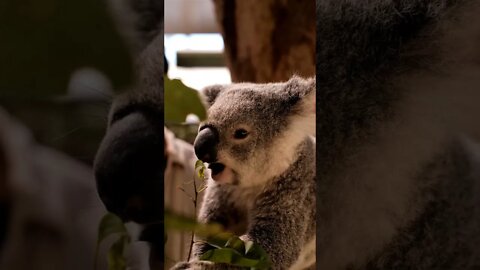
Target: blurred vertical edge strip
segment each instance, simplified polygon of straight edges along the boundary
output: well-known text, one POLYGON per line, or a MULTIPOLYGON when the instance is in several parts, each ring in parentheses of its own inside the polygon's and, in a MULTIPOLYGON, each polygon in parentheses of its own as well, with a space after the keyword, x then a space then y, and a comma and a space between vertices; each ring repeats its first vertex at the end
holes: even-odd
POLYGON ((319 141, 317 137, 320 133, 320 128, 318 122, 320 112, 318 104, 320 104, 319 96, 320 96, 319 90, 321 85, 321 81, 319 79, 319 65, 320 53, 318 44, 320 39, 319 30, 320 19, 318 10, 319 10, 319 0, 315 0, 315 23, 316 21, 315 34, 316 39, 315 46, 315 63, 316 85, 316 113, 316 140, 317 144, 316 149, 316 163, 317 172, 316 170, 317 184, 317 195, 316 204, 317 212, 316 222, 317 226, 316 249, 316 258, 320 258, 319 249, 320 251, 319 245, 320 233, 318 224, 320 223, 319 214, 321 209, 320 206, 320 199, 319 201, 321 187, 320 184, 321 182, 318 169, 320 160, 319 153, 320 153, 318 143, 319 141))
POLYGON ((150 258, 151 269, 163 269, 164 253, 164 236, 163 219, 164 199, 163 173, 165 160, 163 155, 164 149, 164 81, 163 77, 164 71, 164 0, 124 0, 120 1, 108 0, 119 30, 128 44, 133 55, 135 76, 137 80, 130 90, 116 97, 110 109, 107 131, 97 153, 95 163, 95 170, 98 192, 108 210, 118 215, 125 221, 133 221, 145 225, 139 239, 149 242, 151 247, 150 258))

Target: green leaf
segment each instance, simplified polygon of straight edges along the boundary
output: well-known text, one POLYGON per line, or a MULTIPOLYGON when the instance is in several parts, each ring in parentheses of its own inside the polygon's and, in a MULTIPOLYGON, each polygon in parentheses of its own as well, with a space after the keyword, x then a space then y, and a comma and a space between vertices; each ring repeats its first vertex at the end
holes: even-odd
POLYGON ((168 210, 165 210, 165 228, 172 229, 190 231, 195 230, 196 235, 204 238, 206 243, 210 245, 213 249, 206 252, 199 259, 219 263, 224 263, 238 266, 249 267, 258 270, 271 269, 271 264, 268 255, 262 247, 251 241, 243 241, 237 236, 229 232, 225 232, 219 224, 199 224, 195 219, 175 214, 168 210))
MULTIPOLYGON (((203 237, 207 237, 218 234, 224 230, 221 225, 213 223, 214 224, 203 224, 199 223, 193 218, 187 217, 182 215, 176 214, 166 208, 164 213, 165 223, 165 229, 173 229, 183 231, 190 231, 194 230, 197 235, 203 237)), ((228 238, 224 241, 228 240, 228 238)))
POLYGON ((241 254, 245 254, 245 244, 238 236, 234 236, 230 238, 225 245, 225 247, 230 248, 232 248, 236 250, 241 254))
POLYGON ((200 259, 220 263, 226 263, 238 266, 253 267, 258 270, 269 269, 271 265, 268 255, 263 248, 251 241, 244 242, 238 237, 230 233, 221 233, 208 238, 207 243, 216 248, 206 252, 200 259), (229 239, 226 242, 225 239, 229 239))
POLYGON ((245 241, 245 254, 249 253, 253 252, 251 251, 254 245, 254 242, 252 241, 245 241))
POLYGON ((201 260, 213 262, 218 263, 224 263, 237 266, 248 267, 256 267, 261 264, 259 260, 251 259, 243 257, 237 250, 230 248, 222 248, 210 250, 201 255, 199 259, 201 260))
POLYGON ((259 265, 261 265, 261 263, 259 260, 249 259, 244 257, 238 256, 236 256, 231 264, 238 266, 249 267, 255 267, 255 269, 265 269, 263 268, 258 268, 259 265))
POLYGON ((233 257, 236 252, 234 249, 228 248, 224 248, 222 249, 213 249, 206 252, 200 256, 200 260, 205 260, 218 263, 231 263, 233 259, 233 257))
POLYGON ((205 179, 205 167, 201 167, 199 171, 199 178, 203 180, 205 179))
POLYGON ((97 243, 98 244, 104 240, 104 239, 113 234, 119 233, 123 236, 127 235, 128 237, 128 232, 124 224, 121 219, 117 216, 111 213, 107 213, 102 219, 99 225, 97 243))
POLYGON ((256 259, 260 262, 255 267, 255 269, 269 269, 271 266, 271 262, 268 255, 264 249, 259 245, 251 241, 246 241, 245 244, 245 258, 256 259))
POLYGON ((254 243, 250 241, 246 241, 248 242, 245 245, 245 255, 250 258, 259 258, 266 257, 267 255, 267 254, 259 245, 254 243))
POLYGON ((122 236, 112 245, 108 253, 108 270, 126 270, 126 260, 123 254, 125 249, 125 246, 129 243, 129 239, 128 236, 122 236))
POLYGON ((198 160, 195 162, 195 169, 202 168, 200 167, 205 167, 205 166, 203 162, 204 161, 198 160))
POLYGON ((176 79, 169 79, 166 75, 164 78, 164 96, 165 104, 175 104, 171 106, 165 106, 164 110, 165 114, 165 118, 166 122, 183 123, 187 115, 191 113, 196 114, 203 121, 206 117, 206 113, 205 108, 202 103, 199 96, 198 91, 188 87, 181 82, 180 80, 176 79))
POLYGON ((221 232, 209 236, 205 239, 208 244, 217 248, 221 248, 225 247, 229 240, 230 239, 235 236, 232 233, 228 232, 221 232))
POLYGON ((176 214, 169 212, 171 211, 165 210, 164 216, 165 224, 165 228, 168 229, 182 230, 183 231, 194 230, 198 225, 198 224, 195 220, 195 219, 176 214))
POLYGON ((199 169, 198 170, 198 175, 199 179, 203 180, 204 182, 205 178, 205 171, 206 167, 204 163, 200 160, 197 160, 195 164, 195 170, 199 169))
MULTIPOLYGON (((130 237, 126 228, 124 224, 121 219, 117 216, 111 213, 107 213, 101 220, 98 229, 97 245, 96 246, 94 264, 94 269, 96 269, 98 258, 99 246, 102 241, 111 235, 115 234, 119 234, 120 237, 111 248, 109 252, 108 259, 110 266, 111 257, 111 251, 114 259, 118 259, 118 256, 114 257, 118 254, 117 250, 130 242, 130 237)), ((122 253, 123 255, 123 248, 122 253)))

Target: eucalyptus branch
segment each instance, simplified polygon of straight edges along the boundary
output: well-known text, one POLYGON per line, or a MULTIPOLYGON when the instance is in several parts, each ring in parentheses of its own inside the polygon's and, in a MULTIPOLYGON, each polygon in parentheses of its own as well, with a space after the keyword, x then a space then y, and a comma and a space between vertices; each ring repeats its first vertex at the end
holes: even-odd
MULTIPOLYGON (((199 193, 200 193, 205 190, 206 187, 205 182, 205 166, 201 160, 197 160, 195 164, 195 172, 193 178, 193 184, 194 196, 189 196, 192 200, 194 205, 194 209, 195 217, 196 217, 197 210, 198 198, 199 193), (198 191, 197 188, 196 180, 198 174, 198 178, 202 180, 203 184, 200 188, 198 191)), ((195 232, 193 229, 191 233, 191 238, 188 256, 186 261, 190 261, 192 251, 194 242, 194 236, 195 232)), ((182 189, 185 193, 186 193, 184 189, 182 189)))

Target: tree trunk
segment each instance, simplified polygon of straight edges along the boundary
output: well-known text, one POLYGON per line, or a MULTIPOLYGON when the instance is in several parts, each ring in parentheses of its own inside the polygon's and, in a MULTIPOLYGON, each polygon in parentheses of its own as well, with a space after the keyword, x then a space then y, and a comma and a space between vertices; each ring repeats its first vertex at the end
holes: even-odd
POLYGON ((216 16, 224 38, 227 64, 231 72, 232 80, 236 82, 248 81, 253 82, 262 82, 285 81, 295 74, 305 77, 315 76, 315 0, 214 0, 216 16))

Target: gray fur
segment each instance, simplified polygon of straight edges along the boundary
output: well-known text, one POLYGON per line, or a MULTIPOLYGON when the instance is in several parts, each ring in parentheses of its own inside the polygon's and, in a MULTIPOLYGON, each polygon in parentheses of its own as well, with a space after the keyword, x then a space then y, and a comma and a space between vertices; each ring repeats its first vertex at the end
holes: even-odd
MULTIPOLYGON (((308 92, 315 91, 314 85, 308 85, 308 82, 295 78, 284 84, 266 84, 262 85, 246 84, 238 84, 230 86, 226 86, 221 92, 221 95, 218 90, 213 103, 208 111, 209 119, 205 124, 213 126, 222 131, 221 136, 221 142, 218 146, 219 150, 228 149, 230 155, 241 162, 247 159, 256 152, 266 148, 270 147, 274 140, 281 132, 285 132, 285 128, 291 120, 289 116, 295 115, 299 110, 298 106, 300 101, 308 92), (235 129, 243 125, 246 126, 248 131, 252 128, 251 133, 255 136, 255 140, 250 140, 248 144, 237 145, 231 138, 235 129)), ((204 91, 211 95, 212 89, 208 88, 204 91)), ((255 162, 262 162, 259 159, 255 162)), ((208 99, 213 99, 212 96, 208 99)))
MULTIPOLYGON (((136 85, 130 90, 116 98, 110 110, 109 123, 110 125, 116 120, 136 111, 154 115, 157 121, 162 121, 163 117, 163 87, 164 83, 163 76, 164 72, 163 43, 163 16, 164 10, 163 1, 155 0, 127 0, 117 1, 111 0, 110 4, 112 8, 114 17, 116 17, 120 32, 127 37, 126 41, 132 43, 132 54, 135 59, 136 85)), ((163 126, 159 128, 163 131, 163 126)))
MULTIPOLYGON (((154 39, 159 35, 163 35, 164 0, 108 0, 111 12, 120 33, 124 36, 125 40, 130 47, 134 55, 138 55, 154 39)), ((163 49, 163 44, 159 47, 163 49)))
MULTIPOLYGON (((219 133, 219 141, 217 145, 218 161, 223 163, 233 171, 231 177, 235 179, 229 183, 218 183, 210 178, 199 217, 201 222, 216 222, 222 224, 229 230, 241 236, 242 240, 251 240, 265 249, 273 263, 273 269, 286 269, 295 262, 302 248, 315 234, 315 196, 316 192, 315 171, 315 142, 307 131, 296 131, 296 122, 311 121, 314 126, 314 111, 315 83, 313 79, 305 80, 295 77, 285 83, 257 84, 236 84, 206 89, 204 93, 211 106, 208 111, 208 120, 201 125, 213 128, 219 133), (249 131, 249 137, 237 142, 232 136, 237 127, 243 127, 249 131), (292 149, 282 154, 277 143, 292 144, 292 149), (279 168, 274 172, 269 172, 268 167, 279 168)), ((180 263, 175 269, 240 269, 239 267, 216 265, 198 261, 198 257, 208 249, 207 245, 197 242, 194 248, 195 258, 189 263, 180 263)))
POLYGON ((466 148, 472 147, 464 142, 453 142, 443 153, 439 153, 430 163, 424 166, 418 175, 419 188, 417 197, 422 198, 424 207, 415 220, 400 231, 385 248, 385 249, 367 262, 365 269, 480 269, 480 258, 477 251, 480 240, 479 230, 480 226, 479 208, 480 204, 478 176, 479 160, 473 160, 471 155, 466 148))
POLYGON ((408 0, 377 0, 365 1, 343 0, 317 0, 317 79, 319 84, 317 103, 317 175, 318 179, 317 216, 317 266, 321 269, 479 269, 480 253, 477 246, 480 239, 480 219, 478 159, 480 135, 479 114, 480 88, 479 41, 480 29, 478 15, 480 8, 479 2, 438 0, 426 1, 408 0))

